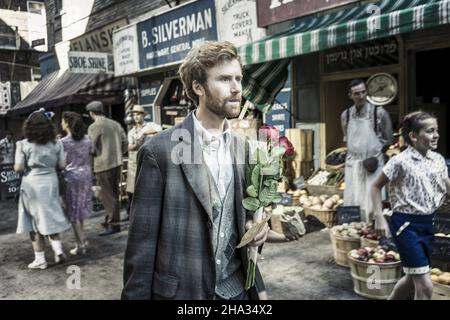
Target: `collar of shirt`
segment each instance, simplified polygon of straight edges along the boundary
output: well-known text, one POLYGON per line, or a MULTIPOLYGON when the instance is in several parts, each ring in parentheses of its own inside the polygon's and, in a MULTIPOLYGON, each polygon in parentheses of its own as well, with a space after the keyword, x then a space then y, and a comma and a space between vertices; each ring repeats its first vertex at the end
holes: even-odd
POLYGON ((218 150, 222 141, 225 143, 225 147, 228 148, 231 140, 231 134, 230 127, 229 123, 227 119, 225 119, 224 129, 225 129, 222 133, 218 135, 214 135, 210 133, 207 129, 205 129, 201 123, 197 118, 194 111, 193 115, 195 131, 198 136, 200 140, 200 144, 203 150, 208 150, 211 148, 218 150))
POLYGON ((358 109, 355 104, 354 107, 354 115, 357 117, 362 117, 366 116, 368 108, 369 108, 370 103, 366 102, 362 108, 358 109))
POLYGON ((413 147, 409 145, 407 148, 407 151, 412 154, 411 155, 412 158, 419 161, 425 158, 432 160, 432 152, 429 150, 427 150, 427 152, 425 156, 424 156, 418 151, 413 147))

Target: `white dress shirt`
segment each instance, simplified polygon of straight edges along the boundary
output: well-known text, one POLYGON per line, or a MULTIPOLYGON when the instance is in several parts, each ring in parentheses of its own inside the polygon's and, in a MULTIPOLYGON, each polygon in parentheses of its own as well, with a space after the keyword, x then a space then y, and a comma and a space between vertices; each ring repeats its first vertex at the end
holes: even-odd
POLYGON ((193 113, 194 124, 196 136, 198 137, 202 150, 203 158, 218 188, 222 203, 225 198, 226 192, 230 182, 232 181, 233 173, 232 158, 230 146, 231 140, 230 126, 229 125, 228 120, 225 120, 224 131, 220 134, 214 135, 204 128, 201 123, 196 117, 195 113, 193 113))

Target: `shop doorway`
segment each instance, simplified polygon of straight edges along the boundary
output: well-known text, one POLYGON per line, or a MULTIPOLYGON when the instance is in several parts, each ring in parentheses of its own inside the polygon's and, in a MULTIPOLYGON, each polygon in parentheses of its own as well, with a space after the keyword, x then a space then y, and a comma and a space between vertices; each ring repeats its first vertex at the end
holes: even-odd
POLYGON ((427 112, 434 114, 438 119, 440 135, 438 150, 445 158, 450 158, 449 149, 448 144, 450 140, 448 136, 449 132, 446 125, 449 120, 450 113, 448 109, 450 106, 450 91, 448 85, 448 81, 444 80, 450 73, 450 48, 440 49, 416 52, 415 62, 416 76, 416 86, 415 90, 416 94, 412 101, 414 101, 411 111, 421 109, 427 112))

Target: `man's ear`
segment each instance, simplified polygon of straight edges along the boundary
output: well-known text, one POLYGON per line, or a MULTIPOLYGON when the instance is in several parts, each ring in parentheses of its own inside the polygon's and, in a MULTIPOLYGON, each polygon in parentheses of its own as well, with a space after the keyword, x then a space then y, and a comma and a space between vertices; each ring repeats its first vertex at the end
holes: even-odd
POLYGON ((194 80, 192 84, 192 88, 195 94, 199 96, 199 97, 204 95, 205 93, 205 91, 203 85, 201 84, 196 80, 194 80))

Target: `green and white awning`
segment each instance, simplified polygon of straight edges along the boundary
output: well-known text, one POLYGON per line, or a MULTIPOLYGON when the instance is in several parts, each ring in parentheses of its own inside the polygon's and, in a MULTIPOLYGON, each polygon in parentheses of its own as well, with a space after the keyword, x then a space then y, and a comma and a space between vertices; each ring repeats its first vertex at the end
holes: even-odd
POLYGON ((350 9, 337 11, 327 14, 319 14, 297 20, 294 26, 281 34, 270 36, 258 41, 240 47, 239 52, 244 68, 245 75, 249 79, 244 81, 244 96, 255 104, 266 105, 272 103, 275 96, 284 85, 275 82, 280 79, 286 79, 286 76, 276 72, 287 72, 285 60, 292 57, 340 46, 387 37, 450 23, 450 0, 384 0, 370 4, 356 6, 350 9))
POLYGON ((280 35, 271 36, 259 41, 239 47, 239 51, 243 65, 253 64, 282 59, 344 45, 386 37, 450 23, 450 0, 384 0, 370 5, 358 6, 348 10, 344 10, 321 16, 315 16, 301 20, 294 27, 280 35), (379 14, 370 10, 379 7, 379 14))

